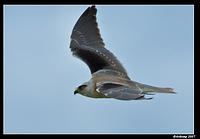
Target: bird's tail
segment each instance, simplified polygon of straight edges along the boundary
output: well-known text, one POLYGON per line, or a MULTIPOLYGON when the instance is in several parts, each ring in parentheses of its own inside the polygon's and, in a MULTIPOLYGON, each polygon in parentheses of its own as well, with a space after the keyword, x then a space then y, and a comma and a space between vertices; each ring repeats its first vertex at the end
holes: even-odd
POLYGON ((172 88, 164 88, 156 87, 152 86, 139 83, 137 83, 138 87, 143 90, 144 94, 146 92, 152 92, 163 93, 167 93, 176 94, 176 92, 174 92, 172 88))

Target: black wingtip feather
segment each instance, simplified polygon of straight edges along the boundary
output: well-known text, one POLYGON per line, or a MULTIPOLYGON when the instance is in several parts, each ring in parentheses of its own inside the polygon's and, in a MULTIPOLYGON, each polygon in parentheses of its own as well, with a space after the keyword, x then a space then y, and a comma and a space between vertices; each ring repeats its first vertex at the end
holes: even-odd
POLYGON ((96 5, 92 5, 92 6, 87 8, 83 14, 80 16, 85 16, 91 13, 92 15, 96 15, 97 11, 96 7, 94 6, 96 5))

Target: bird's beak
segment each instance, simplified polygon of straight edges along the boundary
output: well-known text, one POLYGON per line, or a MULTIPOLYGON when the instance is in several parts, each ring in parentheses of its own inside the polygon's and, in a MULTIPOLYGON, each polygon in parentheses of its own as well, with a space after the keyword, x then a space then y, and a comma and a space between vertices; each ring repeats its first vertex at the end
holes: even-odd
POLYGON ((78 91, 76 89, 74 92, 74 95, 78 93, 78 91))

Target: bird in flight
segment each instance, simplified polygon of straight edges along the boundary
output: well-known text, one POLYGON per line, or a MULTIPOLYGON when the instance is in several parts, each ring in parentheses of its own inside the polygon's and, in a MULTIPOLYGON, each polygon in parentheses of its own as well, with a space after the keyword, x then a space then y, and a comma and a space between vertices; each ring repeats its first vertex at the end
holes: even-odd
POLYGON ((87 64, 90 70, 92 76, 90 80, 77 87, 73 94, 80 94, 84 96, 95 98, 112 98, 122 100, 145 100, 152 99, 152 97, 146 99, 145 95, 152 95, 152 92, 163 93, 169 93, 173 94, 175 93, 172 88, 164 88, 156 87, 148 85, 133 81, 130 79, 125 69, 117 58, 109 50, 105 48, 105 45, 99 31, 97 22, 96 17, 97 10, 94 5, 87 8, 77 21, 72 31, 71 37, 70 48, 73 55, 79 58, 87 64))

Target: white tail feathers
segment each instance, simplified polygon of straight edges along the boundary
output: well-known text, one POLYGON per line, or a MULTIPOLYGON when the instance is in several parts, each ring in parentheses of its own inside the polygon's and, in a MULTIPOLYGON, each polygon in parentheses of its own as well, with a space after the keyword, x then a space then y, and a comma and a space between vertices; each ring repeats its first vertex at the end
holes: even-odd
POLYGON ((142 92, 152 92, 163 93, 167 93, 176 94, 176 92, 174 92, 172 88, 164 88, 156 87, 152 86, 139 83, 137 83, 138 87, 144 91, 142 92))
POLYGON ((172 88, 157 88, 156 87, 155 92, 162 93, 170 93, 175 94, 175 93, 172 88))

